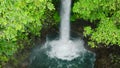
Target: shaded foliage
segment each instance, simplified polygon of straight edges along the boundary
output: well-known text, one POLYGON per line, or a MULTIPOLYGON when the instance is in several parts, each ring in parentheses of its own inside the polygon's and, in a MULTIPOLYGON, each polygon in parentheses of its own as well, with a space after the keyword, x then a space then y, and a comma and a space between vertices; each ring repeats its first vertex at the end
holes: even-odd
POLYGON ((91 47, 97 47, 96 43, 97 44, 105 44, 105 46, 112 45, 120 45, 120 27, 119 29, 120 21, 120 0, 78 0, 74 5, 73 9, 74 15, 75 13, 76 18, 83 18, 84 20, 88 20, 94 23, 98 23, 95 25, 98 26, 94 29, 90 27, 92 26, 89 26, 85 27, 85 31, 84 34, 86 37, 89 36, 89 41, 90 39, 89 45, 90 43, 91 47), (98 22, 95 21, 98 20, 98 22))

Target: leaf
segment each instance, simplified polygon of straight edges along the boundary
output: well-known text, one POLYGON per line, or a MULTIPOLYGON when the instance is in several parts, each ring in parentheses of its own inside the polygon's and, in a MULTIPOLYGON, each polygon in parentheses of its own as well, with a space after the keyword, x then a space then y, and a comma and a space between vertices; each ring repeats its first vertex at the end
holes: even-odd
POLYGON ((51 10, 55 10, 55 9, 53 4, 48 2, 47 5, 48 9, 51 10))

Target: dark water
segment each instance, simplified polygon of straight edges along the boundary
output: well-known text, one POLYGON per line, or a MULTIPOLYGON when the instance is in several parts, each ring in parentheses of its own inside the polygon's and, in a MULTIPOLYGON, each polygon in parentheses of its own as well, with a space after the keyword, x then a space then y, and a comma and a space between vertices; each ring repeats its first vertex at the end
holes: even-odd
POLYGON ((44 49, 38 50, 36 49, 32 54, 30 59, 31 63, 30 62, 29 68, 94 68, 95 55, 91 52, 89 52, 89 51, 83 54, 79 57, 71 61, 63 60, 55 58, 51 58, 49 57, 45 54, 45 50, 44 49))
MULTIPOLYGON (((63 60, 55 58, 51 58, 47 56, 49 55, 46 55, 46 51, 49 51, 49 48, 46 48, 39 47, 35 48, 31 54, 29 68, 94 68, 95 57, 95 53, 91 52, 92 51, 87 51, 83 53, 82 52, 80 56, 76 58, 71 61, 63 60)), ((55 39, 59 39, 58 34, 51 34, 50 36, 50 34, 46 37, 46 41, 51 41, 55 39)), ((71 40, 72 39, 80 38, 78 35, 74 34, 71 36, 71 40)))

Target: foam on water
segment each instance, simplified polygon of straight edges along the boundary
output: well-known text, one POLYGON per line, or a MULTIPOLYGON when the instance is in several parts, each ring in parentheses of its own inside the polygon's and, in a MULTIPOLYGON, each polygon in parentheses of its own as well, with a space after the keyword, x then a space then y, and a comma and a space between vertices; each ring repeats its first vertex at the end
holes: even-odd
POLYGON ((70 40, 66 41, 60 40, 55 40, 45 43, 45 46, 50 48, 49 49, 47 52, 47 55, 52 58, 56 58, 64 60, 69 60, 69 61, 74 59, 78 57, 83 53, 87 51, 86 50, 83 45, 84 45, 84 44, 83 40, 78 39, 76 40, 70 40))
POLYGON ((47 38, 49 39, 47 39, 45 44, 42 47, 38 48, 40 47, 35 48, 32 54, 31 53, 30 62, 29 68, 94 68, 95 54, 92 52, 85 49, 83 45, 84 45, 84 41, 79 38, 80 39, 72 38, 72 40, 65 41, 61 40, 58 40, 52 39, 52 41, 50 37, 47 38))

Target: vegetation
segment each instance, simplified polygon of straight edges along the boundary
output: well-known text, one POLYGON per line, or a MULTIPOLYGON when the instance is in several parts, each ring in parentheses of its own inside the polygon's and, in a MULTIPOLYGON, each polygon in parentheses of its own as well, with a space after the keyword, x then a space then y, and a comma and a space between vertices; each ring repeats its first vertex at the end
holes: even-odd
POLYGON ((120 46, 120 0, 108 0, 110 1, 106 0, 77 0, 79 1, 75 2, 73 9, 74 15, 75 13, 76 18, 83 18, 85 20, 91 21, 94 25, 95 23, 95 27, 97 28, 93 28, 90 26, 85 27, 85 30, 84 35, 87 37, 89 37, 89 45, 91 45, 91 47, 98 47, 97 44, 104 44, 106 46, 112 45, 116 45, 120 46))
MULTIPOLYGON (((18 0, 0 0, 0 68, 1 68, 1 64, 2 64, 8 61, 18 50, 23 48, 27 46, 28 45, 24 46, 24 42, 28 44, 31 40, 30 36, 36 37, 34 36, 40 36, 41 33, 40 32, 42 28, 47 28, 52 25, 57 24, 60 22, 59 12, 58 12, 60 8, 59 9, 60 0, 18 0)), ((71 20, 74 21, 77 19, 83 19, 89 21, 96 26, 93 27, 91 26, 90 25, 85 27, 84 30, 84 36, 88 38, 89 40, 88 44, 92 47, 99 47, 98 44, 102 44, 107 47, 113 45, 115 45, 120 46, 120 0, 74 0, 73 2, 72 11, 71 20)), ((116 56, 112 56, 113 59, 117 57, 116 56)), ((113 62, 117 62, 119 61, 113 60, 113 62)))
POLYGON ((17 50, 23 48, 23 42, 20 41, 31 41, 28 39, 28 35, 39 36, 40 36, 40 31, 42 27, 42 24, 44 24, 47 17, 45 13, 50 12, 55 10, 54 5, 53 5, 51 0, 0 0, 0 64, 2 64, 4 62, 8 61, 13 54, 17 52, 17 50))

